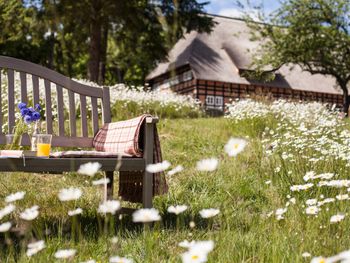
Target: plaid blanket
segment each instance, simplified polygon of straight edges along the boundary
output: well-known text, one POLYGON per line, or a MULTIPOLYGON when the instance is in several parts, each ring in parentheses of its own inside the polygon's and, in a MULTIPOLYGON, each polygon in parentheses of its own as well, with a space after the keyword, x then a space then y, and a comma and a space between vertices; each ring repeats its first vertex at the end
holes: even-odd
MULTIPOLYGON (((116 157, 120 156, 127 157, 143 157, 143 144, 145 119, 152 116, 151 115, 145 114, 133 119, 111 123, 107 123, 98 131, 93 140, 93 146, 95 147, 95 151, 73 151, 57 152, 50 155, 52 157, 61 158, 78 157, 116 157)), ((120 172, 119 181, 119 195, 124 200, 132 202, 142 202, 142 193, 143 171, 133 171, 131 172, 120 172)), ((164 173, 155 173, 153 176, 153 195, 158 195, 166 193, 168 189, 166 182, 164 173)), ((159 138, 156 127, 155 125, 154 135, 154 151, 153 155, 154 163, 162 162, 162 157, 159 138)))

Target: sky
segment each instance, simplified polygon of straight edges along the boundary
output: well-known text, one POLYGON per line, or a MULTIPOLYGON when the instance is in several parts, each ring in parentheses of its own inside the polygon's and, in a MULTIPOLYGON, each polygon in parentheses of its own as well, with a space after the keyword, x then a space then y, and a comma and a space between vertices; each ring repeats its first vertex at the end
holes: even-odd
MULTIPOLYGON (((205 8, 207 13, 225 16, 235 17, 239 17, 243 14, 242 13, 241 9, 237 6, 236 1, 237 0, 201 0, 198 2, 211 2, 205 8)), ((264 7, 264 10, 266 14, 270 13, 280 6, 279 1, 277 0, 253 0, 249 1, 254 5, 254 4, 258 4, 262 3, 264 7)), ((240 2, 246 3, 244 0, 240 2)))

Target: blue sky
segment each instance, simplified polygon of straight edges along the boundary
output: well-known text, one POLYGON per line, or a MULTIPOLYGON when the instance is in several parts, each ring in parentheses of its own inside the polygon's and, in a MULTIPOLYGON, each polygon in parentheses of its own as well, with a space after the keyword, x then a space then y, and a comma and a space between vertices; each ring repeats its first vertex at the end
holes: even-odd
MULTIPOLYGON (((235 0, 201 0, 198 2, 209 2, 211 3, 207 5, 205 9, 206 9, 207 13, 220 15, 227 16, 238 17, 241 15, 241 11, 236 4, 235 0)), ((269 13, 278 8, 280 4, 278 0, 251 0, 250 2, 253 4, 257 4, 261 3, 264 5, 264 9, 266 13, 269 13)), ((242 3, 246 2, 243 0, 242 3)))

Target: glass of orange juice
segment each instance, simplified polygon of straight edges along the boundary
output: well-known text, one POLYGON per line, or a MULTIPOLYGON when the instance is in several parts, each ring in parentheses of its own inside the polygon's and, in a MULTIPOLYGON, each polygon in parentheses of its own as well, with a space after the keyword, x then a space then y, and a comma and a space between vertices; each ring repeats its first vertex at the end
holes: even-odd
POLYGON ((42 157, 49 157, 50 153, 52 136, 51 134, 38 134, 36 135, 37 141, 37 156, 42 157))

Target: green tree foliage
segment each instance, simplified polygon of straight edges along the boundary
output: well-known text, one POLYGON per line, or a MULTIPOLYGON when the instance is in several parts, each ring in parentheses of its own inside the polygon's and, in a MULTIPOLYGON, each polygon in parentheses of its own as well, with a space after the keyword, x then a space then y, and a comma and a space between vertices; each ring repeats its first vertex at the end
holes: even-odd
POLYGON ((167 52, 184 33, 195 30, 210 32, 213 23, 212 19, 201 14, 206 3, 199 4, 196 0, 164 0, 160 1, 138 0, 119 1, 111 0, 21 0, 0 0, 0 26, 7 30, 0 32, 0 54, 26 59, 45 65, 71 77, 87 77, 94 82, 105 83, 126 82, 132 84, 142 84, 147 73, 160 61, 166 59, 167 52))
POLYGON ((279 9, 264 19, 264 23, 249 23, 250 25, 257 34, 254 36, 265 41, 257 55, 255 60, 256 70, 263 72, 267 65, 272 66, 273 70, 280 68, 283 64, 297 64, 304 70, 314 74, 320 74, 329 75, 335 78, 340 88, 342 89, 344 98, 344 112, 348 113, 350 101, 348 86, 350 78, 350 2, 347 0, 285 0, 279 9))

